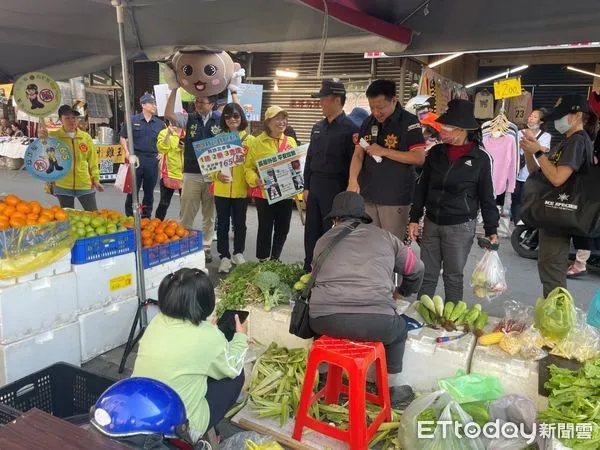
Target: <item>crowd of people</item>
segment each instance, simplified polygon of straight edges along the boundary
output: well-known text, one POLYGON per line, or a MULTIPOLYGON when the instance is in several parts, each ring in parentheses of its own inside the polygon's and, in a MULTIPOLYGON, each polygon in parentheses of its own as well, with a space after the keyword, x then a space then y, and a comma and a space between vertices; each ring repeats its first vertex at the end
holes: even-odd
MULTIPOLYGON (((492 179, 493 161, 484 146, 472 103, 458 98, 449 102, 446 113, 415 115, 401 107, 393 80, 375 80, 365 92, 372 113, 357 109, 347 116, 344 112, 346 93, 343 83, 327 79, 313 96, 319 99, 324 117, 313 126, 305 164, 303 199, 306 205, 304 270, 310 272, 317 268, 310 306, 310 325, 316 333, 342 338, 384 342, 392 401, 401 406, 415 397, 401 376, 407 324, 396 312, 395 299, 416 294, 434 295, 441 272, 446 301, 463 301, 464 269, 475 238, 479 212, 482 217, 484 235, 496 244, 500 215, 492 179), (420 242, 420 258, 413 252, 410 241, 420 242)), ((164 122, 156 116, 155 98, 146 93, 140 100, 142 112, 132 117, 134 152, 128 153, 126 127, 121 132, 121 141, 130 163, 136 166, 137 187, 145 190, 140 212, 143 218, 153 215, 153 190, 160 179, 160 200, 155 215, 164 219, 175 191, 181 195, 180 221, 190 228, 201 210, 204 250, 210 263, 216 211, 217 250, 220 258, 219 272, 225 273, 245 261, 246 215, 251 198, 256 206, 258 221, 256 257, 259 261, 280 260, 290 227, 293 208, 292 198, 269 204, 255 163, 260 159, 298 146, 290 131, 289 114, 282 106, 270 105, 265 112, 262 132, 252 135, 234 86, 230 86, 233 102, 219 106, 215 97, 197 97, 191 114, 175 113, 175 89, 167 101, 164 122), (246 160, 241 165, 212 174, 202 174, 194 149, 196 142, 229 132, 238 132, 246 160), (231 224, 234 232, 233 251, 228 240, 231 224)), ((230 342, 207 322, 215 307, 213 287, 205 273, 196 269, 183 269, 166 277, 159 289, 160 315, 151 322, 141 342, 134 374, 155 378, 175 388, 189 410, 192 431, 199 437, 220 419, 237 398, 243 383, 243 358, 247 349, 246 326, 236 319, 236 333, 230 342), (200 351, 205 358, 190 357, 200 351)), ((515 224, 519 223, 522 186, 530 173, 541 171, 555 187, 564 184, 572 174, 595 162, 593 144, 598 120, 582 97, 566 95, 553 111, 536 110, 529 116, 528 127, 519 134, 523 156, 511 214, 515 224), (543 125, 552 121, 565 139, 552 148, 543 125)), ((58 110, 63 128, 51 134, 78 152, 72 177, 53 186, 62 206, 72 206, 76 197, 85 209, 95 209, 95 191, 101 191, 94 152, 81 150, 92 144, 88 134, 77 128, 77 112, 66 105, 58 110)), ((539 272, 545 295, 557 286, 566 286, 566 265, 571 237, 541 230, 539 272)), ((132 214, 132 200, 128 195, 125 205, 126 213, 132 214)))

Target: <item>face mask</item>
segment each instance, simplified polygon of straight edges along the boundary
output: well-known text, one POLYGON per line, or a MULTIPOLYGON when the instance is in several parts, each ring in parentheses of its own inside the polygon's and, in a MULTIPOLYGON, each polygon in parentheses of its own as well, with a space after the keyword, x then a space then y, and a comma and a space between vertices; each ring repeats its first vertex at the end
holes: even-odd
POLYGON ((568 115, 566 115, 561 118, 557 120, 554 121, 554 125, 556 129, 560 134, 564 134, 571 128, 571 124, 570 124, 568 119, 568 115))
POLYGON ((451 128, 443 127, 439 133, 440 139, 443 143, 451 145, 455 144, 456 138, 456 128, 451 128))
POLYGON ((540 125, 538 124, 529 124, 528 122, 527 126, 529 129, 536 130, 540 128, 540 125))

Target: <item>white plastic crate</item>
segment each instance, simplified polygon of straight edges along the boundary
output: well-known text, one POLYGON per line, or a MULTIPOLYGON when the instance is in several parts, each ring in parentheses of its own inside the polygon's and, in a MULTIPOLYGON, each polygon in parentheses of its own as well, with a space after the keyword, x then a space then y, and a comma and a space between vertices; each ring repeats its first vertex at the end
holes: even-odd
POLYGON ((26 283, 26 282, 62 274, 67 273, 71 271, 71 253, 67 252, 65 256, 59 260, 45 267, 19 277, 14 277, 0 280, 0 288, 11 286, 22 283, 26 283))
POLYGON ((77 277, 77 302, 79 314, 85 312, 102 307, 114 302, 136 295, 137 283, 135 253, 128 253, 123 255, 73 266, 73 270, 77 277))
MULTIPOLYGON (((438 389, 438 380, 455 376, 458 369, 468 373, 472 353, 476 343, 475 335, 469 334, 459 339, 444 343, 436 343, 436 337, 450 336, 461 334, 456 332, 450 333, 443 330, 436 330, 426 327, 415 330, 409 331, 405 347, 405 351, 403 359, 403 380, 416 391, 423 392, 430 392, 438 389)), ((420 316, 415 312, 413 303, 405 313, 410 316, 419 320, 420 316)))
POLYGON ((79 326, 77 322, 56 328, 7 345, 0 345, 0 385, 5 385, 46 367, 58 362, 65 362, 79 366, 81 364, 80 357, 80 341, 79 326))
POLYGON ((79 316, 79 323, 81 338, 81 361, 86 362, 102 354, 126 343, 131 327, 133 323, 138 305, 138 298, 135 296, 125 300, 113 303, 103 308, 95 310, 79 316))
POLYGON ((276 307, 269 312, 265 311, 263 307, 259 305, 257 306, 250 306, 244 309, 250 312, 248 319, 248 337, 266 346, 273 342, 280 346, 288 348, 309 348, 314 340, 310 339, 301 339, 289 333, 289 329, 292 307, 288 305, 276 307))
POLYGON ((74 272, 70 272, 62 274, 39 279, 6 287, 0 289, 0 344, 8 344, 38 333, 52 329, 64 324, 70 323, 76 320, 77 312, 76 282, 74 272))

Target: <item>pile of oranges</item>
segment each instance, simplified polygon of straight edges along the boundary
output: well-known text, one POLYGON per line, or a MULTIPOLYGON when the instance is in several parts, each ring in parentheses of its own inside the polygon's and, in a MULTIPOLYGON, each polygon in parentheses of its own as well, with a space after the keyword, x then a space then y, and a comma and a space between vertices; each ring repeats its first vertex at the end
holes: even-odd
POLYGON ((9 194, 0 200, 0 230, 6 230, 12 228, 20 228, 26 226, 46 224, 51 222, 58 221, 58 222, 68 220, 68 216, 66 212, 57 205, 47 208, 43 208, 38 201, 27 202, 13 194, 9 194))
POLYGON ((152 219, 141 219, 141 234, 143 247, 146 248, 172 241, 175 241, 190 234, 182 225, 173 220, 162 221, 156 218, 152 219))

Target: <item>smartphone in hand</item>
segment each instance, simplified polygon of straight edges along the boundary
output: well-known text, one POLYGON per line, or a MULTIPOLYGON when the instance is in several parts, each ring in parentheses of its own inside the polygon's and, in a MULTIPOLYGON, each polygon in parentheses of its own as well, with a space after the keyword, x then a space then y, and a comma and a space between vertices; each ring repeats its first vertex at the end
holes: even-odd
POLYGON ((235 315, 239 315, 238 316, 240 323, 244 323, 249 315, 249 311, 237 310, 226 310, 217 321, 217 326, 224 334, 228 341, 231 341, 236 331, 235 315))

